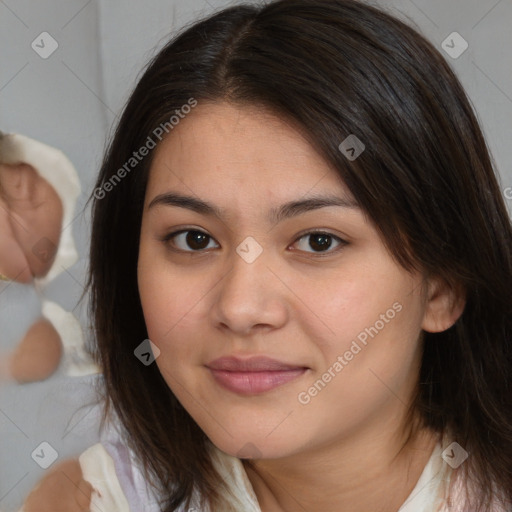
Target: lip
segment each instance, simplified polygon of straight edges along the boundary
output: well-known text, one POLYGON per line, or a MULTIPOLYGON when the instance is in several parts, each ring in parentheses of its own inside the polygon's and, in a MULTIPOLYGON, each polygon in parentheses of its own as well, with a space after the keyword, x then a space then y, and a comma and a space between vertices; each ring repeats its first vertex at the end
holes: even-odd
POLYGON ((304 366, 285 363, 275 359, 270 358, 266 356, 255 356, 244 359, 232 356, 227 356, 214 360, 206 365, 209 369, 237 372, 252 372, 275 371, 279 371, 296 370, 301 368, 305 368, 304 366))
POLYGON ((223 387, 238 394, 247 395, 254 395, 263 393, 272 390, 293 380, 304 374, 309 369, 303 366, 285 363, 274 359, 263 356, 259 356, 246 359, 241 359, 234 357, 222 357, 211 362, 206 365, 216 382, 223 387))

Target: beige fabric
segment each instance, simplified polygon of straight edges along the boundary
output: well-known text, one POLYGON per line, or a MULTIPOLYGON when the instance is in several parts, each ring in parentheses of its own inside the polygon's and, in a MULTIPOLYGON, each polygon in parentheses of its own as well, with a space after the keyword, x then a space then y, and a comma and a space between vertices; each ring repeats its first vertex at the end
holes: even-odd
MULTIPOLYGON (((415 487, 407 499, 397 512, 471 512, 472 497, 465 501, 463 481, 457 478, 458 474, 449 467, 442 459, 442 446, 437 444, 415 487)), ((90 512, 132 512, 116 474, 114 461, 102 444, 98 443, 87 450, 78 458, 84 479, 90 483, 94 490, 91 497, 90 512)), ((258 502, 242 463, 239 459, 225 454, 214 447, 211 455, 215 466, 228 484, 231 492, 227 498, 222 512, 261 512, 258 502)), ((212 512, 198 508, 197 499, 190 509, 181 508, 179 512, 212 512)), ((505 508, 494 502, 491 512, 507 512, 505 508)), ((156 503, 148 503, 144 512, 157 512, 156 503)), ((133 467, 133 472, 138 473, 137 468, 133 467)), ((24 512, 22 507, 18 512, 24 512)))
POLYGON ((72 266, 78 259, 78 254, 74 242, 72 231, 74 210, 81 188, 77 172, 72 164, 62 151, 20 134, 3 134, 0 138, 0 162, 8 164, 14 164, 22 162, 32 165, 43 178, 56 190, 63 204, 63 228, 60 241, 55 260, 47 275, 42 278, 36 280, 39 286, 44 286, 64 270, 72 266))
MULTIPOLYGON (((414 489, 401 507, 398 512, 467 512, 455 505, 450 507, 446 499, 453 470, 443 461, 441 444, 437 444, 414 489)), ((113 461, 101 444, 97 444, 85 452, 80 458, 80 462, 85 480, 89 481, 97 491, 94 495, 91 511, 102 510, 113 512, 130 512, 129 506, 116 475, 113 461)), ((232 510, 238 512, 261 512, 257 499, 246 473, 242 463, 238 458, 228 455, 213 447, 211 456, 214 464, 231 489, 231 494, 226 497, 226 512, 232 510)), ((500 508, 496 508, 496 512, 506 512, 500 508)), ((198 507, 194 511, 203 512, 198 507)), ((460 491, 460 487, 456 487, 456 491, 460 491)), ((135 473, 137 468, 132 468, 135 473)))
POLYGON ((99 511, 112 512, 130 512, 130 508, 126 498, 123 492, 115 471, 114 461, 102 445, 98 443, 87 450, 80 455, 79 460, 84 480, 90 483, 94 489, 91 498, 91 504, 90 508, 91 512, 99 511))

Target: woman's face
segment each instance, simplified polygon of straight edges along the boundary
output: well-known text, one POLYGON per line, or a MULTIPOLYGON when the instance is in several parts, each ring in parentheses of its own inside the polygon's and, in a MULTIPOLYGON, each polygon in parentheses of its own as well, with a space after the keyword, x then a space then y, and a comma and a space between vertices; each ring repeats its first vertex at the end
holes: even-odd
POLYGON ((173 393, 212 441, 223 451, 238 456, 250 455, 276 458, 346 439, 360 431, 395 429, 417 381, 421 355, 419 337, 426 320, 428 303, 421 276, 408 273, 392 259, 371 222, 363 214, 337 175, 302 136, 287 123, 256 108, 202 103, 174 129, 156 150, 145 197, 138 267, 138 284, 149 337, 161 352, 155 361, 173 393))

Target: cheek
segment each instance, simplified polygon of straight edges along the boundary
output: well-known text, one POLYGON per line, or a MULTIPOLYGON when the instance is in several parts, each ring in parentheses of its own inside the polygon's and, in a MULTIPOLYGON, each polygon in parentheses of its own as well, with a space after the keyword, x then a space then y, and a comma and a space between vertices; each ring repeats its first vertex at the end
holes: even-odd
MULTIPOLYGON (((387 323, 375 325, 376 321, 369 312, 367 318, 373 318, 372 324, 358 323, 352 320, 347 321, 347 332, 350 328, 354 334, 346 337, 341 337, 335 342, 324 348, 322 362, 311 377, 301 388, 296 398, 300 404, 296 419, 304 422, 313 421, 313 429, 317 429, 318 436, 336 435, 341 431, 348 432, 359 429, 372 418, 385 416, 384 412, 390 408, 397 413, 407 404, 411 391, 415 385, 421 361, 418 340, 419 330, 417 309, 409 304, 402 304, 402 309, 387 323)), ((392 421, 388 415, 388 421, 392 421)))
POLYGON ((415 280, 389 264, 366 265, 355 262, 329 274, 294 276, 293 283, 294 294, 301 299, 297 303, 297 320, 309 338, 317 343, 320 349, 331 357, 350 348, 351 342, 359 336, 362 342, 371 335, 367 332, 375 333, 375 325, 378 332, 406 328, 409 322, 403 322, 403 317, 410 317, 415 325, 418 320, 419 311, 417 306, 418 298, 412 291, 416 285, 415 280))
POLYGON ((344 408, 369 411, 388 400, 399 397, 405 401, 419 369, 420 355, 421 310, 419 298, 403 297, 391 304, 384 302, 373 309, 366 310, 366 317, 364 321, 347 321, 347 332, 352 334, 342 338, 328 348, 327 367, 339 371, 334 371, 338 378, 332 379, 334 383, 330 390, 331 396, 325 395, 326 400, 332 399, 336 402, 340 396, 344 396, 344 408), (340 364, 333 368, 337 361, 340 364))
POLYGON ((185 361, 190 362, 194 359, 193 345, 185 341, 191 339, 191 333, 184 328, 184 318, 187 318, 187 311, 190 311, 193 300, 185 294, 177 293, 176 288, 177 284, 175 279, 159 279, 158 274, 152 270, 144 271, 139 269, 139 291, 148 337, 159 349, 160 353, 155 362, 168 385, 175 393, 180 391, 175 385, 176 380, 183 381, 180 371, 185 361))
MULTIPOLYGON (((418 354, 417 350, 423 312, 421 297, 416 279, 389 266, 380 271, 366 272, 352 272, 350 277, 339 276, 334 287, 334 281, 319 283, 309 287, 310 292, 309 299, 326 326, 322 338, 312 327, 313 313, 301 318, 302 328, 316 344, 320 352, 312 383, 324 375, 333 394, 331 398, 343 396, 356 407, 364 389, 369 392, 368 398, 377 396, 380 390, 386 393, 385 386, 379 379, 393 387, 402 385, 414 368, 414 360, 418 354)), ((329 392, 323 398, 328 399, 329 392)), ((308 288, 305 282, 304 291, 308 288)))
POLYGON ((178 269, 172 270, 172 266, 166 263, 164 259, 155 256, 154 250, 148 250, 141 244, 138 268, 138 281, 139 293, 149 339, 157 345, 164 354, 170 351, 187 351, 192 347, 183 341, 193 338, 193 331, 197 331, 204 323, 200 317, 201 313, 201 302, 207 294, 208 290, 204 275, 197 273, 191 276, 178 269))

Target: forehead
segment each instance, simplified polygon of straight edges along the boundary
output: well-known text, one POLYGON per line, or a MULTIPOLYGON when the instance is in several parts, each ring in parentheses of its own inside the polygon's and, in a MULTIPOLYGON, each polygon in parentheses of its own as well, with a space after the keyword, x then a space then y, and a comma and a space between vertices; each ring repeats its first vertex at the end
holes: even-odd
POLYGON ((335 169, 326 162, 295 126, 288 121, 255 106, 243 106, 226 103, 199 103, 192 113, 184 118, 157 147, 150 171, 147 194, 161 192, 166 188, 190 188, 189 192, 214 197, 216 193, 231 194, 260 191, 267 197, 275 195, 294 196, 305 195, 308 191, 338 193, 350 196, 335 169))

